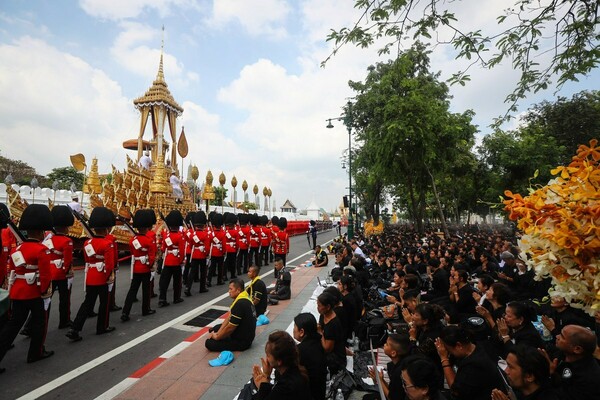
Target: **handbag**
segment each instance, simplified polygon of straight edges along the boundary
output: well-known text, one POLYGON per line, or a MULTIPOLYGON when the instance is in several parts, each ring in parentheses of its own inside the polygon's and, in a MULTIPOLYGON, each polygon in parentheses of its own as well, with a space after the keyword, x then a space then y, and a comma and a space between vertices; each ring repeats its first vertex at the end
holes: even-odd
POLYGON ((356 385, 356 383, 351 373, 347 369, 343 368, 331 379, 329 388, 327 394, 326 399, 330 400, 334 400, 337 393, 338 389, 341 389, 344 399, 348 399, 352 391, 356 385))

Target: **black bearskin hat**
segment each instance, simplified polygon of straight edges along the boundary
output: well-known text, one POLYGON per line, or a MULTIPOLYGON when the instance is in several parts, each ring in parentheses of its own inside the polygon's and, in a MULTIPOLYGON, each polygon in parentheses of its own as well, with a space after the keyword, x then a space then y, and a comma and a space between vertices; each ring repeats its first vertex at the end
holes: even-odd
POLYGON ((185 221, 185 222, 189 224, 193 224, 194 218, 194 214, 195 216, 196 212, 189 212, 186 214, 185 221))
POLYGON ((74 225, 74 217, 72 212, 69 206, 61 205, 57 205, 52 208, 51 212, 53 219, 53 225, 56 227, 68 227, 74 225))
POLYGON ((217 227, 221 227, 223 225, 223 221, 224 219, 222 214, 218 213, 213 213, 215 214, 212 214, 211 222, 213 226, 217 227))
POLYGON ((260 221, 260 217, 255 213, 250 216, 250 223, 254 226, 255 226, 259 225, 260 221))
POLYGON ((266 215, 262 215, 260 218, 260 225, 265 226, 268 224, 269 220, 267 216, 266 215))
POLYGON ((52 214, 47 206, 42 204, 30 204, 23 212, 19 224, 19 230, 50 230, 53 226, 52 214))
POLYGON ((283 230, 287 228, 287 219, 285 217, 281 217, 280 219, 279 217, 279 228, 283 230))
POLYGON ((204 211, 199 211, 195 213, 193 219, 193 224, 196 225, 205 225, 207 222, 207 217, 204 211))
POLYGON ((0 229, 6 227, 7 225, 8 220, 10 217, 10 212, 8 208, 4 203, 0 203, 0 208, 2 211, 0 214, 0 229))
POLYGON ((105 207, 95 207, 92 211, 88 223, 91 228, 108 228, 113 227, 116 223, 116 218, 113 212, 109 209, 105 207))
POLYGON ((178 210, 172 210, 165 218, 165 223, 166 223, 168 227, 178 227, 183 225, 183 217, 180 211, 178 210))
POLYGON ((271 219, 271 221, 274 226, 278 226, 279 224, 279 217, 277 216, 273 216, 271 219))
POLYGON ((156 221, 156 217, 154 211, 150 209, 141 209, 137 210, 133 218, 133 226, 136 228, 149 228, 153 226, 156 221))

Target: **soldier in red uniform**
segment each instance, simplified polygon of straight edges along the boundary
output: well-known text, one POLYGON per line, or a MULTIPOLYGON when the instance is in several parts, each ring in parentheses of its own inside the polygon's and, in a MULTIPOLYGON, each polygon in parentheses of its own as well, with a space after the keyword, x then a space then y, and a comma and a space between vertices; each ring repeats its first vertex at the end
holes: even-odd
POLYGON ((273 252, 275 238, 280 229, 279 228, 279 217, 277 216, 273 216, 271 220, 270 228, 271 232, 271 243, 269 255, 270 257, 270 262, 274 262, 274 250, 273 252))
POLYGON ((211 232, 209 232, 210 252, 210 265, 208 277, 208 286, 211 286, 212 278, 216 270, 217 276, 217 285, 223 285, 225 281, 223 268, 225 251, 225 232, 222 227, 223 223, 223 215, 218 213, 214 213, 211 220, 212 228, 211 232))
POLYGON ((250 227, 248 226, 249 218, 249 214, 238 214, 239 224, 237 227, 238 233, 238 253, 236 262, 237 264, 237 276, 247 273, 249 266, 249 258, 248 256, 250 240, 250 227))
POLYGON ((200 275, 200 293, 207 292, 207 258, 209 254, 209 247, 210 247, 207 228, 206 227, 207 219, 204 211, 199 211, 195 213, 193 221, 194 229, 188 240, 188 246, 192 246, 191 263, 191 268, 188 275, 186 283, 186 291, 183 293, 187 296, 191 296, 191 289, 198 271, 200 275))
POLYGON ((181 214, 178 210, 173 210, 165 217, 165 222, 169 229, 163 236, 161 248, 163 253, 163 266, 160 278, 159 285, 160 292, 158 306, 163 307, 168 306, 166 293, 172 277, 173 279, 173 303, 179 303, 183 301, 181 297, 182 281, 182 267, 185 262, 185 249, 186 241, 183 233, 179 230, 183 224, 183 218, 181 214))
POLYGON ((194 234, 193 223, 195 212, 189 212, 185 218, 186 225, 183 232, 185 240, 185 266, 183 270, 182 277, 182 282, 187 284, 187 279, 189 272, 191 268, 191 257, 192 251, 191 236, 194 234))
POLYGON ((108 333, 114 331, 115 327, 109 326, 109 292, 114 281, 115 255, 114 244, 112 240, 106 237, 111 229, 115 224, 115 217, 112 211, 105 207, 95 207, 90 215, 89 224, 90 228, 94 229, 95 236, 85 241, 84 245, 85 267, 85 298, 78 311, 70 331, 65 335, 73 341, 79 341, 83 338, 79 335, 89 314, 94 308, 96 299, 99 298, 99 306, 96 327, 96 335, 108 333))
POLYGON ((260 259, 259 255, 260 243, 260 230, 259 225, 260 219, 258 215, 255 213, 250 216, 250 230, 249 228, 250 236, 250 244, 249 257, 250 263, 254 263, 259 267, 261 267, 260 259))
POLYGON ((73 279, 72 263, 73 255, 73 242, 71 238, 67 236, 68 228, 74 224, 74 216, 68 206, 56 205, 51 211, 53 219, 55 234, 51 234, 43 243, 51 250, 51 261, 52 291, 54 294, 58 290, 59 298, 59 324, 58 328, 62 329, 70 327, 72 323, 70 316, 70 302, 73 279))
POLYGON ((157 251, 154 235, 150 228, 154 225, 156 219, 154 211, 149 209, 136 210, 133 220, 134 227, 138 229, 138 233, 131 240, 129 244, 132 260, 132 275, 130 287, 126 297, 121 318, 123 322, 129 321, 131 308, 141 285, 142 287, 142 316, 154 314, 156 311, 150 308, 150 281, 157 251))
POLYGON ((260 216, 260 250, 259 257, 262 266, 267 266, 269 263, 268 255, 269 257, 269 249, 271 241, 271 230, 269 226, 268 226, 270 221, 266 215, 260 216))
POLYGON ((116 293, 117 277, 119 269, 118 249, 118 245, 116 239, 116 237, 109 233, 104 237, 113 243, 114 255, 115 265, 114 272, 114 276, 113 280, 109 294, 109 308, 110 312, 122 310, 122 307, 116 304, 116 293))
POLYGON ((16 247, 8 259, 9 271, 9 296, 12 302, 12 314, 10 319, 5 325, 0 333, 0 360, 1 362, 30 313, 31 315, 30 331, 31 337, 27 359, 28 364, 52 356, 55 352, 46 350, 44 345, 47 328, 47 321, 45 315, 52 294, 51 279, 50 250, 41 243, 44 237, 44 231, 52 228, 52 216, 50 211, 45 205, 37 204, 31 204, 24 210, 19 223, 19 230, 26 230, 28 239, 16 247))
POLYGON ((0 255, 0 286, 7 289, 8 263, 8 257, 13 252, 17 245, 17 241, 10 229, 7 228, 7 223, 8 221, 3 218, 10 218, 10 214, 8 208, 4 203, 0 203, 0 206, 3 210, 3 217, 0 217, 1 220, 0 225, 1 230, 0 237, 1 250, 0 255))
POLYGON ((225 275, 229 272, 231 279, 236 278, 236 261, 238 246, 238 230, 236 229, 237 217, 234 213, 225 213, 225 222, 226 226, 225 235, 225 249, 226 255, 224 263, 225 275))
POLYGON ((279 219, 279 231, 274 239, 274 249, 275 257, 279 258, 283 261, 283 265, 286 266, 286 257, 289 252, 289 236, 285 230, 287 226, 287 218, 283 217, 279 219))

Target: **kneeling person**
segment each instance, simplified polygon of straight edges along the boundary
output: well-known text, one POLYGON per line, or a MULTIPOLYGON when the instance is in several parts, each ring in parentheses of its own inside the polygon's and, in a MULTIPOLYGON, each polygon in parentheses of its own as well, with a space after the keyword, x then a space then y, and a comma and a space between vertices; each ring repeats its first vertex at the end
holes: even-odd
POLYGON ((275 258, 275 268, 277 272, 278 277, 274 289, 269 292, 268 296, 268 300, 269 304, 274 305, 278 304, 279 300, 287 300, 291 298, 291 276, 290 272, 286 271, 283 262, 280 258, 275 258))
POLYGON ((230 351, 242 351, 248 349, 251 345, 255 337, 256 321, 256 315, 255 310, 249 295, 244 289, 244 281, 236 277, 229 282, 229 296, 234 300, 230 308, 230 314, 223 324, 215 326, 205 343, 206 348, 211 351, 219 352, 227 350, 230 351))

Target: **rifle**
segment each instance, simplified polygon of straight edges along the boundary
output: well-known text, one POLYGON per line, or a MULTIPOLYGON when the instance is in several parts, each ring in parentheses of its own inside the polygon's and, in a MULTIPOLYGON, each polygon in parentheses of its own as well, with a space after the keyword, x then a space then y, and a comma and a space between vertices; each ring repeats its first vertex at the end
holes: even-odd
POLYGON ((26 239, 22 232, 18 229, 17 225, 13 222, 3 209, 0 209, 1 216, 5 219, 6 219, 7 226, 8 228, 14 236, 18 244, 19 244, 23 243, 26 239))
POLYGON ((310 230, 306 232, 306 236, 308 243, 309 249, 312 249, 310 239, 310 230))
POLYGON ((82 226, 84 231, 89 238, 97 238, 101 236, 99 236, 94 234, 84 217, 76 211, 70 207, 69 208, 74 217, 79 221, 82 226))

